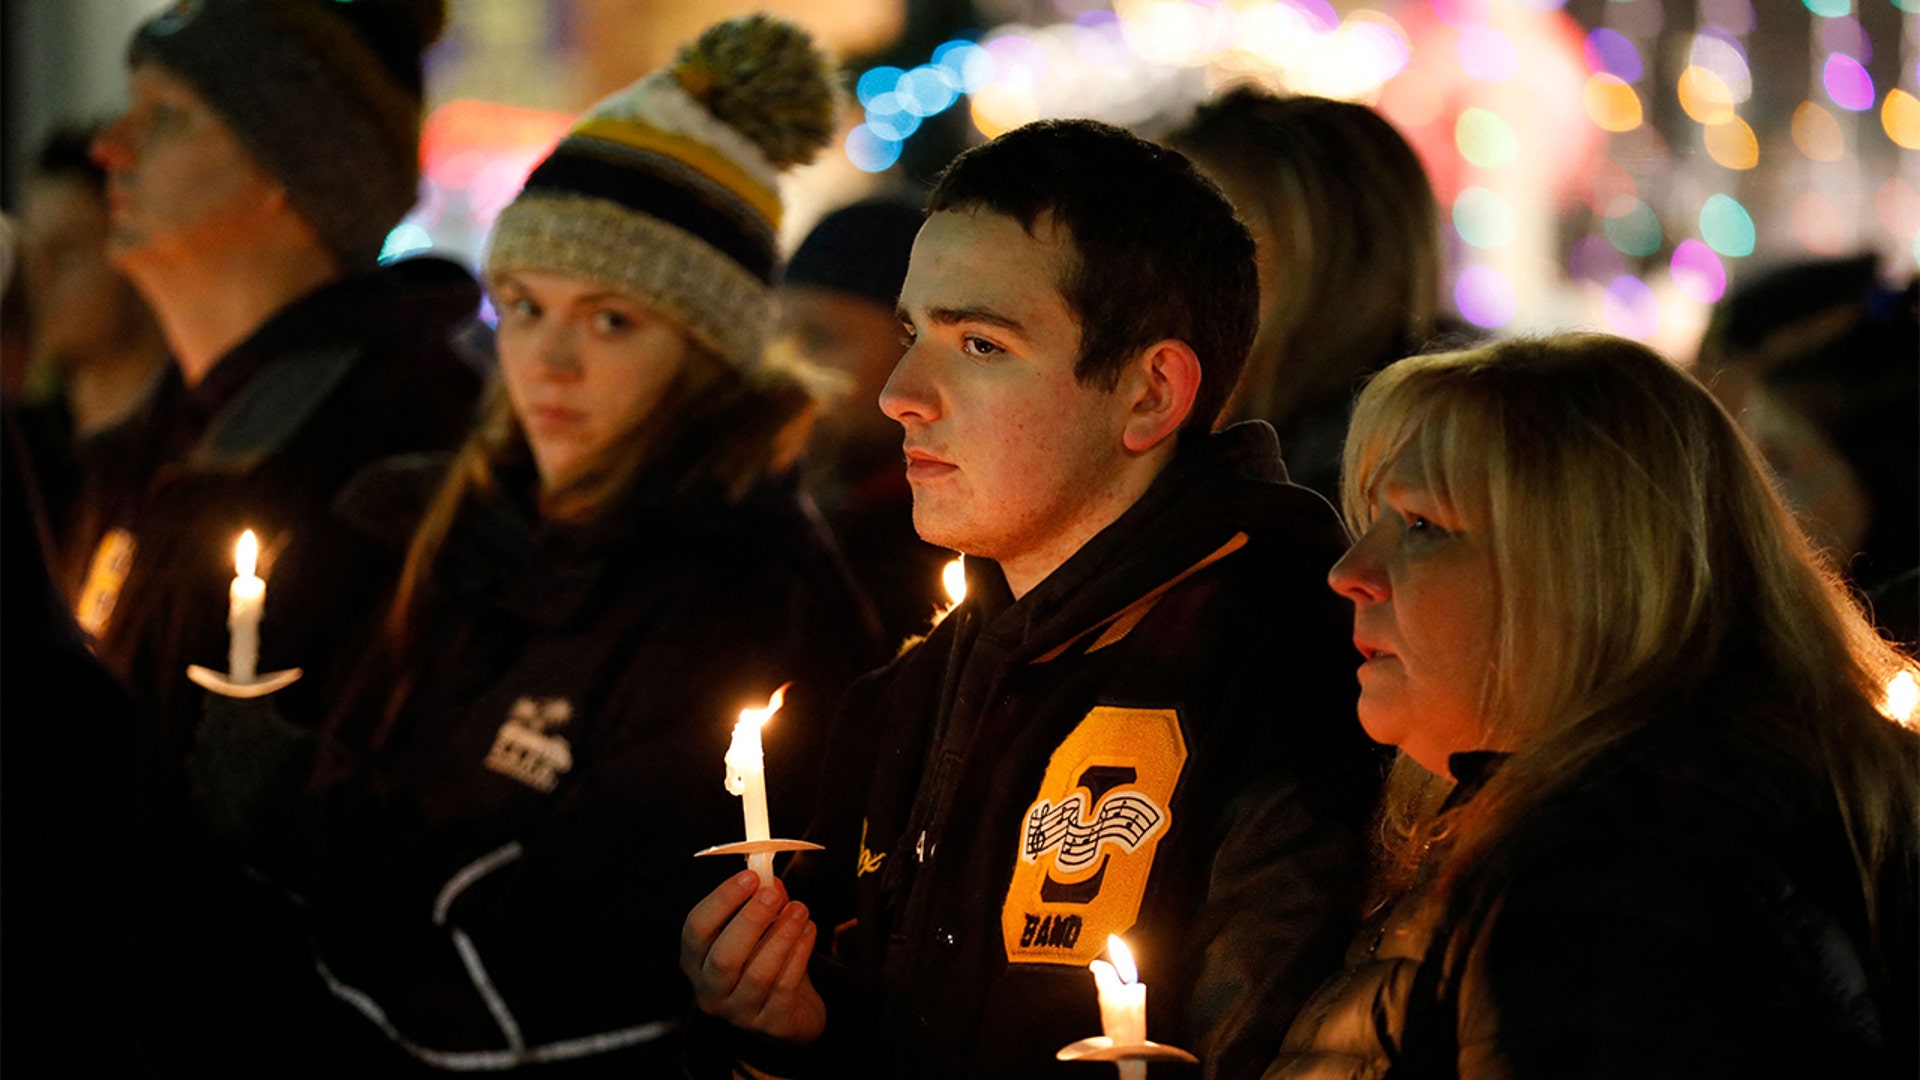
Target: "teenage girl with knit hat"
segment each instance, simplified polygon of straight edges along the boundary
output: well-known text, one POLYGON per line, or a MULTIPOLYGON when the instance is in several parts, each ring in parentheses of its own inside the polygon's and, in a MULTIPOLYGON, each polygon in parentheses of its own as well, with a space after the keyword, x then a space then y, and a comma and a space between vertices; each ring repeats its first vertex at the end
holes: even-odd
POLYGON ((371 657, 331 710, 308 793, 317 854, 298 883, 312 913, 325 1008, 318 1054, 328 1071, 557 1069, 569 1074, 657 1075, 674 1064, 689 990, 676 968, 677 932, 686 907, 739 867, 737 859, 695 860, 696 849, 742 838, 741 801, 725 791, 723 760, 737 714, 793 683, 765 738, 775 835, 797 835, 806 823, 817 738, 840 689, 875 657, 865 609, 792 484, 793 424, 810 404, 798 381, 766 362, 781 171, 812 158, 832 133, 833 99, 824 58, 797 28, 760 16, 713 26, 672 63, 594 107, 536 170, 498 223, 485 273, 499 321, 500 382, 479 427, 451 465, 399 461, 359 480, 345 507, 369 525, 416 519, 398 591, 371 657))

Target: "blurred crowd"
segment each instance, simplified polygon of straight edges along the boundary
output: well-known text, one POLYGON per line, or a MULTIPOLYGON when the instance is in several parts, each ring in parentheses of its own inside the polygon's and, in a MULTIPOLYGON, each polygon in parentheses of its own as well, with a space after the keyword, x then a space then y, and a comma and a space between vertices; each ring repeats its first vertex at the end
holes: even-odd
POLYGON ((1215 1077, 1913 1075, 1920 1057, 1920 691, 1920 288, 1864 256, 1780 266, 1733 289, 1685 365, 1604 334, 1496 340, 1448 315, 1439 209, 1415 152, 1367 106, 1230 88, 1159 142, 1088 120, 1029 124, 961 154, 933 184, 849 200, 781 252, 781 177, 830 143, 843 78, 800 27, 763 15, 718 24, 579 118, 497 220, 482 266, 377 255, 417 192, 423 56, 447 18, 440 0, 195 0, 142 24, 129 44, 127 112, 47 136, 1 235, 7 587, 0 1064, 53 1076, 402 1076, 475 1071, 564 1075, 1070 1077, 1118 1065, 1215 1077), (1153 996, 1129 1014, 1115 969, 1125 939, 1153 996), (776 707, 743 771, 736 715, 776 707))

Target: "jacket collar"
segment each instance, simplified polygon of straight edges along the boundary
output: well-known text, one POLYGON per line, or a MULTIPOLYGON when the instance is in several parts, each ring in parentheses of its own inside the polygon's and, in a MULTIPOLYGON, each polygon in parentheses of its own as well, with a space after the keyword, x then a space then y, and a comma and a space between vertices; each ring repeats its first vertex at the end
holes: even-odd
POLYGON ((1099 643, 1094 631, 1124 623, 1130 609, 1214 561, 1231 556, 1251 538, 1280 531, 1336 551, 1342 537, 1336 518, 1322 498, 1287 483, 1275 432, 1263 421, 1251 421, 1186 441, 1140 499, 1019 601, 1013 602, 1000 567, 989 560, 968 559, 969 597, 987 633, 1001 639, 1023 661, 1043 662, 1059 655, 1064 646, 1099 643))

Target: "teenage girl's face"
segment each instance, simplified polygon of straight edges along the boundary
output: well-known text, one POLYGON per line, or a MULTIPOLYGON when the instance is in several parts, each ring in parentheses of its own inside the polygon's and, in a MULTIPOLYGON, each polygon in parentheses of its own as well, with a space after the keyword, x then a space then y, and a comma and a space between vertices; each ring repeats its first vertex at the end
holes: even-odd
POLYGON ((553 491, 569 483, 592 461, 648 417, 666 389, 687 364, 693 346, 680 325, 637 294, 567 274, 514 269, 493 275, 489 286, 499 317, 497 340, 500 362, 513 410, 528 439, 544 491, 553 491))
POLYGON ((1354 643, 1361 653, 1359 719, 1371 739, 1400 748, 1431 772, 1446 777, 1452 753, 1501 747, 1487 745, 1482 712, 1494 665, 1499 607, 1496 568, 1488 536, 1426 485, 1417 450, 1410 449, 1385 470, 1373 493, 1375 520, 1329 573, 1330 586, 1355 604, 1354 643))

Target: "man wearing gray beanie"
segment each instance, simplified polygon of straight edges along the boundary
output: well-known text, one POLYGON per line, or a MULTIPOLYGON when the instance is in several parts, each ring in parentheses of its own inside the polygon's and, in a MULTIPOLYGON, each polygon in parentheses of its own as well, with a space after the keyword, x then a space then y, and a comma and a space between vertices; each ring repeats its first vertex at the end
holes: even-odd
MULTIPOLYGON (((359 626, 385 596, 389 569, 354 528, 329 513, 335 497, 364 466, 396 454, 454 448, 470 424, 485 362, 472 348, 480 290, 466 270, 439 258, 378 264, 383 241, 416 199, 423 55, 445 24, 444 0, 183 0, 137 29, 129 51, 131 108, 98 136, 92 153, 108 173, 112 257, 154 308, 175 360, 174 369, 124 424, 104 436, 70 576, 78 619, 139 702, 151 755, 155 813, 187 817, 186 770, 206 694, 187 680, 188 665, 227 671, 229 587, 240 533, 256 534, 267 591, 257 670, 303 667, 306 677, 275 698, 285 716, 304 717, 359 626)), ((271 962, 277 908, 245 891, 243 873, 201 853, 156 867, 154 957, 159 1030, 179 1040, 160 1048, 169 1065, 204 1076, 277 1073, 275 1044, 300 1017, 304 981, 271 962)))

